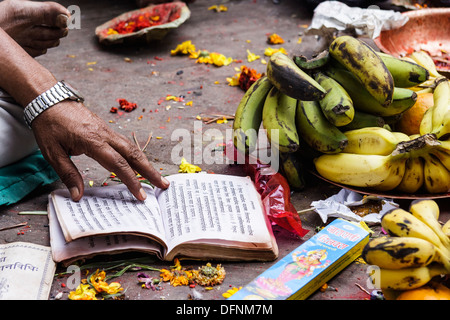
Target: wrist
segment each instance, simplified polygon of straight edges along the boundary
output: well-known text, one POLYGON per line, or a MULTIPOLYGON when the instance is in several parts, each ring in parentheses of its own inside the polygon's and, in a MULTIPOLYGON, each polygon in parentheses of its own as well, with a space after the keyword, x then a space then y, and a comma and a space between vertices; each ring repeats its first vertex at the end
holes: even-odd
POLYGON ((77 91, 69 85, 63 81, 59 81, 53 86, 49 89, 40 94, 27 105, 24 110, 24 118, 29 127, 31 128, 31 123, 39 116, 45 111, 55 105, 65 100, 70 100, 79 102, 83 102, 84 100, 83 96, 77 91))

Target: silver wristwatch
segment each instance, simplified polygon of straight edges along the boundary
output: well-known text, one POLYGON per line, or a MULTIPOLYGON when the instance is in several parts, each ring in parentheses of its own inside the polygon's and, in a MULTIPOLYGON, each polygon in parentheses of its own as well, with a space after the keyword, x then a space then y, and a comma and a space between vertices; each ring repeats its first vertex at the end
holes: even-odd
POLYGON ((31 129, 31 124, 34 119, 44 111, 56 104, 67 99, 74 100, 74 101, 83 102, 84 98, 79 92, 63 81, 60 81, 51 88, 40 95, 32 101, 25 107, 24 112, 24 117, 27 124, 31 129))

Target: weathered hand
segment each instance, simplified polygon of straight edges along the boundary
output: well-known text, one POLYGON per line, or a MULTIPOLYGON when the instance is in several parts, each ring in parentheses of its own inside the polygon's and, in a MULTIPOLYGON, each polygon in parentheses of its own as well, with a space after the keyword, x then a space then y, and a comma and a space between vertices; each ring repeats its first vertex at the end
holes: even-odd
POLYGON ((156 186, 165 189, 170 184, 152 167, 144 153, 135 145, 131 143, 128 139, 109 128, 106 123, 79 102, 66 100, 57 104, 45 111, 32 122, 32 127, 38 144, 44 157, 52 166, 60 177, 62 181, 68 188, 74 201, 80 200, 84 190, 83 180, 77 168, 69 157, 84 154, 95 160, 106 169, 116 174, 138 200, 144 200, 146 196, 136 176, 136 171, 156 186))
POLYGON ((60 38, 65 37, 68 32, 67 25, 70 14, 68 10, 63 6, 55 2, 39 2, 19 0, 5 0, 0 3, 0 27, 24 49, 29 54, 34 57, 44 54, 48 49, 59 45, 60 38))

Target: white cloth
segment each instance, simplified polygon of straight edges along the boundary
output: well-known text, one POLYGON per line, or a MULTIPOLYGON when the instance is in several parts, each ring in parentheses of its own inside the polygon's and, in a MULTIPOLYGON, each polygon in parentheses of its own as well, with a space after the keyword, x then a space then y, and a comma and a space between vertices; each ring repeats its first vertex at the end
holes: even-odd
POLYGON ((27 125, 23 117, 24 109, 6 92, 0 89, 0 168, 13 163, 33 153, 39 149, 35 139, 33 132, 27 125))

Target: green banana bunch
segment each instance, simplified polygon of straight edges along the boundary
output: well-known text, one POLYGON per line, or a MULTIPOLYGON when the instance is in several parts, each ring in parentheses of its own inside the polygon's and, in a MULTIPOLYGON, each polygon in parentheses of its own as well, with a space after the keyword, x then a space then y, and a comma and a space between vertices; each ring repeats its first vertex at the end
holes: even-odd
POLYGON ((365 88, 361 86, 356 77, 350 71, 334 66, 329 66, 326 70, 327 75, 341 84, 350 96, 353 102, 354 108, 360 111, 384 117, 392 116, 400 114, 404 112, 413 106, 417 99, 417 93, 412 90, 405 88, 394 87, 391 102, 390 104, 384 106, 377 101, 365 88))
POLYGON ((429 70, 420 65, 415 62, 413 62, 403 59, 397 58, 391 55, 379 52, 377 53, 393 77, 395 87, 408 88, 413 87, 418 85, 428 80, 430 76, 429 70))
POLYGON ((255 148, 257 139, 257 133, 261 125, 262 119, 262 114, 264 103, 269 91, 273 87, 267 77, 261 77, 246 91, 237 108, 233 124, 233 138, 236 148, 241 151, 252 150, 255 148))
POLYGON ((297 151, 296 153, 280 153, 280 165, 281 171, 283 175, 286 179, 289 185, 293 190, 297 191, 305 189, 304 168, 300 156, 297 151))
POLYGON ((313 100, 317 101, 323 98, 326 94, 325 89, 320 86, 315 80, 296 65, 295 62, 282 52, 277 52, 271 56, 267 64, 267 76, 271 82, 278 90, 291 97, 302 100, 313 100))
POLYGON ((302 55, 294 56, 293 59, 297 66, 304 70, 309 71, 319 69, 323 67, 328 63, 329 59, 329 50, 325 50, 315 55, 310 59, 309 59, 305 56, 302 55))
POLYGON ((354 112, 354 116, 352 121, 348 124, 339 128, 343 131, 346 131, 368 127, 384 127, 385 125, 385 121, 383 117, 360 111, 355 109, 354 112))
POLYGON ((342 151, 345 147, 347 143, 347 138, 338 128, 326 119, 323 113, 318 101, 306 101, 298 100, 296 116, 296 123, 297 131, 306 142, 309 145, 314 149, 323 153, 337 153, 342 151))
POLYGON ((360 154, 387 155, 392 153, 400 141, 398 137, 392 132, 384 128, 378 127, 364 127, 366 128, 357 129, 344 132, 349 142, 342 152, 360 154))
POLYGON ((295 123, 297 104, 297 100, 281 92, 274 86, 269 92, 265 100, 262 113, 262 123, 270 143, 280 151, 285 153, 294 152, 299 148, 299 138, 295 123))
POLYGON ((330 55, 352 73, 363 86, 378 103, 383 107, 387 107, 392 103, 394 90, 394 81, 391 74, 382 60, 372 48, 362 41, 350 36, 339 36, 329 46, 330 55))
POLYGON ((355 111, 353 106, 353 102, 347 92, 338 82, 322 73, 319 72, 315 74, 314 78, 328 93, 319 102, 319 103, 326 118, 334 125, 339 127, 347 125, 353 120, 355 111))

